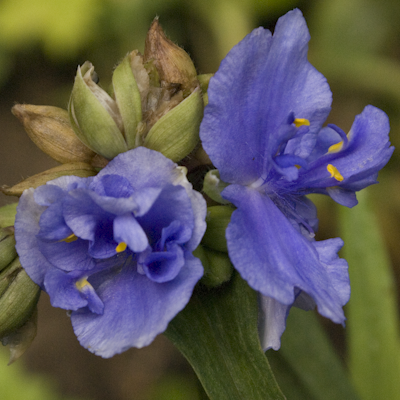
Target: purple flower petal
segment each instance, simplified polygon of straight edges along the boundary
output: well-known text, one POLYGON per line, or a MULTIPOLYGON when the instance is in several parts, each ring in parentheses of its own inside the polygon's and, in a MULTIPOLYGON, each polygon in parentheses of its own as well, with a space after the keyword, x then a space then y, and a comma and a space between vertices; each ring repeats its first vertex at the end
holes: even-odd
MULTIPOLYGON (((333 277, 343 283, 348 282, 347 263, 342 259, 339 264, 333 265, 332 258, 325 257, 321 259, 320 246, 328 253, 327 242, 321 242, 316 249, 315 244, 296 231, 286 217, 281 213, 269 197, 262 194, 255 190, 236 185, 230 185, 223 193, 224 197, 233 202, 238 208, 232 215, 231 220, 226 232, 229 255, 235 267, 250 286, 265 296, 271 297, 284 305, 290 305, 295 301, 295 288, 303 290, 313 298, 317 305, 320 313, 337 323, 341 323, 345 320, 342 308, 344 304, 342 292, 348 290, 348 284, 339 292, 339 288, 332 281, 333 277)), ((334 242, 334 250, 338 250, 338 243, 334 242)), ((329 252, 330 257, 335 252, 329 252)))
POLYGON ((227 182, 247 185, 258 179, 263 173, 271 155, 275 153, 280 142, 287 133, 280 128, 286 123, 290 114, 294 114, 296 118, 304 118, 310 121, 310 133, 317 132, 321 127, 330 110, 331 93, 325 78, 307 61, 307 44, 309 40, 308 29, 300 11, 295 9, 278 20, 273 37, 269 31, 259 27, 231 50, 210 82, 208 91, 209 101, 201 126, 200 134, 204 147, 214 164, 220 171, 221 179, 227 182))
POLYGON ((131 347, 142 347, 150 344, 157 335, 165 330, 169 322, 188 302, 195 285, 203 273, 202 265, 198 259, 190 256, 178 276, 173 280, 166 283, 157 283, 150 280, 144 275, 137 274, 133 265, 125 265, 120 272, 113 270, 98 275, 92 284, 105 306, 103 315, 95 315, 85 308, 72 313, 71 318, 74 330, 81 344, 92 352, 105 358, 111 357, 126 350, 131 347))

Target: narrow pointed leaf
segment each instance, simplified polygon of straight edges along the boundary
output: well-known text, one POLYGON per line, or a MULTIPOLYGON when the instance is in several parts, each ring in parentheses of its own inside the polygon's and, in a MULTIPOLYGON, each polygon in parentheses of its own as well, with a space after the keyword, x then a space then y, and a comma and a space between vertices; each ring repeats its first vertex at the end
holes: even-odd
MULTIPOLYGON (((308 393, 308 399, 323 400, 335 400, 339 399, 354 400, 359 399, 349 380, 348 374, 320 323, 315 312, 307 312, 293 307, 288 317, 286 330, 283 335, 281 349, 277 352, 271 350, 266 353, 271 360, 272 367, 277 363, 285 363, 289 368, 285 373, 292 373, 295 378, 308 393)), ((276 374, 277 380, 286 390, 286 386, 282 385, 287 377, 283 377, 281 382, 280 375, 276 374)))
POLYGON ((349 358, 349 366, 353 381, 361 396, 364 400, 385 399, 400 399, 400 352, 398 311, 396 307, 396 291, 388 254, 379 231, 379 226, 368 198, 367 193, 358 194, 359 204, 353 210, 341 209, 340 220, 342 230, 341 234, 345 242, 344 255, 349 263, 350 278, 352 286, 352 293, 350 301, 347 307, 347 323, 349 358))

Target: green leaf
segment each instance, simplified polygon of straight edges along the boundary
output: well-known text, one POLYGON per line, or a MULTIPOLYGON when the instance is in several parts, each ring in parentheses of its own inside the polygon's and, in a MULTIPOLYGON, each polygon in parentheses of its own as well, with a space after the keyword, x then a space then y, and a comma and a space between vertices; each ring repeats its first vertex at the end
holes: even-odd
POLYGON ((268 355, 274 368, 275 363, 285 364, 290 368, 276 375, 278 382, 286 389, 288 384, 288 398, 293 399, 338 400, 336 399, 356 400, 358 397, 348 378, 348 374, 320 323, 315 312, 306 312, 296 308, 292 308, 288 317, 286 329, 283 335, 281 348, 278 352, 268 351, 268 355), (308 392, 307 396, 297 396, 296 386, 297 382, 301 383, 301 388, 308 392), (283 383, 288 380, 287 374, 292 375, 290 382, 283 383), (293 392, 295 396, 289 396, 289 390, 293 392))
POLYGON ((400 399, 400 355, 398 311, 396 307, 396 289, 388 255, 379 230, 379 226, 368 199, 366 191, 358 195, 359 203, 353 210, 343 209, 340 213, 340 219, 342 230, 342 236, 345 242, 344 255, 349 264, 350 278, 352 286, 352 294, 347 309, 348 321, 347 325, 349 356, 349 366, 354 384, 363 399, 400 399))
POLYGON ((257 295, 236 272, 231 281, 217 289, 207 290, 199 285, 187 307, 171 321, 165 334, 177 347, 192 365, 210 399, 215 400, 265 400, 272 399, 276 400, 285 399, 277 384, 267 360, 260 346, 257 329, 257 320, 258 312, 257 295))

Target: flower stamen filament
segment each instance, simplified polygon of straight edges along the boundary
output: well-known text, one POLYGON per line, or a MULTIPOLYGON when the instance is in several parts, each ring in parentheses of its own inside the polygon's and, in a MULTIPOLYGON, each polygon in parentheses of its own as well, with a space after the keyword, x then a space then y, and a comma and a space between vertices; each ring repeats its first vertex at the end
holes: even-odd
POLYGON ((65 243, 70 243, 75 241, 79 238, 73 233, 67 237, 66 238, 61 240, 62 241, 67 242, 65 243))

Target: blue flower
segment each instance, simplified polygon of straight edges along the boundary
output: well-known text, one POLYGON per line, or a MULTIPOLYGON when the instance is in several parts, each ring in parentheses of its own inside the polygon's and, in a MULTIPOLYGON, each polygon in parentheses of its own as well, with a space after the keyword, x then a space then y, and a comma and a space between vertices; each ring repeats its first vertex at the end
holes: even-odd
POLYGON ((393 150, 388 140, 389 124, 386 114, 373 106, 368 106, 357 116, 348 135, 334 125, 322 126, 330 111, 332 96, 326 79, 307 60, 308 29, 300 10, 293 10, 278 20, 273 37, 270 31, 259 27, 231 50, 210 82, 208 93, 209 99, 200 133, 204 148, 220 174, 221 180, 230 184, 221 194, 236 207, 226 232, 229 255, 235 267, 250 286, 262 294, 262 307, 265 312, 266 324, 264 347, 278 349, 289 309, 293 304, 308 309, 317 305, 319 313, 337 323, 344 323, 343 305, 349 300, 350 292, 346 261, 336 256, 343 243, 339 238, 316 242, 314 236, 318 222, 314 204, 304 196, 311 193, 327 194, 339 203, 351 207, 357 203, 355 192, 376 182, 377 172, 388 162, 393 150))
POLYGON ((139 147, 115 157, 96 177, 80 178, 73 176, 61 177, 35 189, 25 190, 19 202, 15 226, 16 246, 22 264, 29 276, 49 294, 52 305, 70 310, 73 328, 81 344, 94 353, 107 358, 134 346, 141 347, 149 344, 155 336, 165 330, 170 320, 188 303, 194 287, 203 274, 203 268, 200 261, 192 255, 192 251, 197 247, 205 231, 206 204, 201 195, 193 190, 182 169, 158 152, 139 147))

